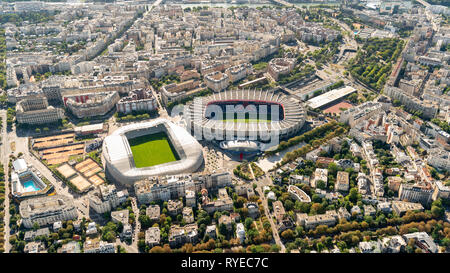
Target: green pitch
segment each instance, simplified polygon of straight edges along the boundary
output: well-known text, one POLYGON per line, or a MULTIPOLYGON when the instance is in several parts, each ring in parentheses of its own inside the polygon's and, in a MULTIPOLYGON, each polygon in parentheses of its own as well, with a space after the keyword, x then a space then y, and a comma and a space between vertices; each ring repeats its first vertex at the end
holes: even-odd
POLYGON ((154 134, 146 135, 128 140, 133 156, 136 168, 148 167, 165 163, 174 161, 179 160, 179 157, 175 150, 172 146, 166 133, 161 132, 154 134))

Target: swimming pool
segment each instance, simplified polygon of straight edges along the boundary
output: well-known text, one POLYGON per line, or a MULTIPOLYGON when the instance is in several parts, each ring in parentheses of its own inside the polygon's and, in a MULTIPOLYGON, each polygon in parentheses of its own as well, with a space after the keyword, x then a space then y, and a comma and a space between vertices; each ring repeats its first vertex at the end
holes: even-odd
POLYGON ((39 191, 40 189, 35 183, 33 180, 29 180, 29 181, 23 183, 24 192, 28 192, 39 191))

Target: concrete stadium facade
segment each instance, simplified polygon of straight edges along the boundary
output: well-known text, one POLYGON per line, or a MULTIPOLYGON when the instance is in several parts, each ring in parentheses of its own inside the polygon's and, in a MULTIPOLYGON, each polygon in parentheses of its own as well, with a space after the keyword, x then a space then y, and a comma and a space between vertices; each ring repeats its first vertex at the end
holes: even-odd
POLYGON ((275 93, 270 91, 254 90, 228 90, 205 97, 196 99, 185 108, 184 116, 186 120, 188 128, 197 138, 201 137, 210 140, 215 140, 219 141, 226 140, 250 140, 268 142, 264 137, 275 134, 280 138, 286 138, 291 136, 298 132, 305 123, 306 113, 302 105, 291 97, 281 93, 275 93), (247 105, 256 103, 260 105, 268 104, 268 107, 276 106, 280 107, 281 118, 277 120, 272 119, 268 122, 262 122, 258 120, 250 120, 247 122, 239 122, 213 119, 206 117, 207 107, 216 103, 220 103, 224 104, 229 103, 247 105))

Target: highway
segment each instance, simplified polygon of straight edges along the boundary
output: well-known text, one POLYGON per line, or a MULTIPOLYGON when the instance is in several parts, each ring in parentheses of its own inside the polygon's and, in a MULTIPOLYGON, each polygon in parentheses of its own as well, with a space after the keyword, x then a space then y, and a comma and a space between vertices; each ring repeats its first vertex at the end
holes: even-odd
POLYGON ((295 4, 291 3, 281 0, 273 0, 271 1, 281 5, 288 6, 288 7, 295 6, 293 5, 295 4))
POLYGON ((427 8, 431 6, 432 5, 427 2, 423 0, 417 0, 417 2, 418 2, 427 8))

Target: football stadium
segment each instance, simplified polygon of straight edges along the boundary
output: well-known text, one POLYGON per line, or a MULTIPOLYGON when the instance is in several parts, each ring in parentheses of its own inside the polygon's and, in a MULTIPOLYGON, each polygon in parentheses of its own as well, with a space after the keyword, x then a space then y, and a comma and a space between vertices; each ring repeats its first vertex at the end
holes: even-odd
POLYGON ((195 172, 200 167, 203 162, 202 148, 195 138, 190 135, 186 130, 165 119, 160 118, 149 122, 132 124, 119 128, 110 135, 106 137, 103 143, 103 154, 106 164, 106 174, 109 179, 121 183, 131 185, 136 181, 151 176, 156 176, 195 172))
POLYGON ((199 131, 205 139, 214 139, 220 141, 225 140, 238 140, 242 141, 249 140, 267 142, 271 140, 266 137, 272 134, 276 134, 282 139, 291 136, 300 130, 304 124, 306 115, 303 106, 296 100, 286 94, 259 90, 228 90, 195 100, 188 105, 185 115, 188 127, 197 138, 199 131))

